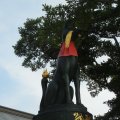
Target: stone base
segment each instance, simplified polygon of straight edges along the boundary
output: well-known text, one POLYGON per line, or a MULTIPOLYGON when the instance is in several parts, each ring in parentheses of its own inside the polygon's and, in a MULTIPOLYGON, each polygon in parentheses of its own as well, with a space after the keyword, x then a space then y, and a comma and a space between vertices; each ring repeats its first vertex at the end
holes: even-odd
POLYGON ((70 104, 66 104, 64 105, 58 105, 50 106, 43 111, 39 111, 39 114, 33 117, 33 120, 93 120, 92 117, 92 113, 91 115, 88 111, 87 113, 87 108, 82 105, 83 104, 79 105, 70 104))

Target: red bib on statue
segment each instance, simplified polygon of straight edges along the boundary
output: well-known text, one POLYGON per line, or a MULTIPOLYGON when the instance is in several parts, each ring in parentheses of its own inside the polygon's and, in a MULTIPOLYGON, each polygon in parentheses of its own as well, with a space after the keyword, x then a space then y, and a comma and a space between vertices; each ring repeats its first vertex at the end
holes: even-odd
POLYGON ((58 55, 58 57, 63 56, 78 56, 78 54, 73 41, 71 41, 68 48, 65 47, 65 43, 66 42, 62 43, 62 46, 58 55))

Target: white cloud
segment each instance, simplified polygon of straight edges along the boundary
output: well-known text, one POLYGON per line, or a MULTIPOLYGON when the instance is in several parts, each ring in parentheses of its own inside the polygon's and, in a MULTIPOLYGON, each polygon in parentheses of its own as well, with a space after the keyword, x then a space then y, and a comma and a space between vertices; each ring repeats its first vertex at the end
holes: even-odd
MULTIPOLYGON (((109 107, 105 104, 103 104, 104 102, 110 100, 114 97, 115 97, 114 93, 107 91, 109 90, 104 90, 98 94, 99 95, 95 97, 91 97, 91 96, 87 89, 86 82, 82 82, 81 85, 80 91, 81 97, 81 101, 84 106, 88 108, 86 109, 95 116, 96 115, 102 115, 108 111, 109 109, 109 107)), ((75 102, 76 100, 75 101, 75 97, 74 95, 73 101, 75 102)), ((73 86, 73 82, 71 85, 73 86)))
POLYGON ((110 57, 106 55, 103 55, 103 56, 96 58, 96 62, 100 63, 108 61, 108 60, 110 57))
MULTIPOLYGON (((38 111, 40 101, 42 92, 41 91, 41 77, 42 71, 39 70, 38 72, 32 72, 28 69, 24 68, 19 64, 17 64, 21 62, 15 61, 11 61, 7 62, 7 61, 0 62, 0 68, 6 70, 9 75, 13 81, 14 82, 15 80, 16 86, 18 87, 12 88, 16 90, 12 91, 14 90, 11 91, 12 86, 9 87, 9 91, 5 91, 6 93, 1 96, 2 98, 0 104, 20 110, 33 113, 36 114, 38 111), (35 111, 31 110, 34 109, 35 111)), ((11 82, 10 80, 9 82, 11 82)), ((7 84, 9 84, 8 82, 7 84)))
POLYGON ((0 23, 0 33, 3 33, 8 30, 7 25, 5 25, 1 20, 0 23))
POLYGON ((53 6, 60 4, 66 4, 66 1, 64 0, 56 1, 58 0, 52 0, 52 3, 51 0, 44 0, 43 3, 44 5, 46 3, 53 6))
POLYGON ((89 112, 93 113, 93 115, 98 115, 98 114, 102 115, 108 111, 109 109, 109 107, 105 104, 102 103, 109 100, 110 100, 114 97, 115 97, 114 93, 107 91, 109 90, 104 90, 97 95, 99 96, 94 97, 96 98, 91 97, 89 91, 88 93, 87 87, 85 83, 83 83, 82 86, 81 91, 81 95, 83 103, 88 109, 89 112))

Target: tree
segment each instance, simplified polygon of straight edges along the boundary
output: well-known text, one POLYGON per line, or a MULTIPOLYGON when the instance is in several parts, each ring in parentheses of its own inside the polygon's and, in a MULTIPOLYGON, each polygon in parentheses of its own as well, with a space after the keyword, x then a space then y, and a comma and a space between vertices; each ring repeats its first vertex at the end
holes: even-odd
POLYGON ((43 5, 43 10, 46 14, 45 15, 35 19, 29 19, 24 23, 24 27, 19 27, 19 32, 21 36, 20 40, 13 47, 16 55, 20 57, 24 57, 23 66, 29 67, 34 71, 43 67, 49 62, 51 63, 51 66, 54 66, 56 61, 60 46, 61 40, 62 29, 66 20, 71 19, 75 21, 75 25, 82 30, 81 34, 83 39, 77 40, 81 42, 76 43, 78 49, 78 53, 80 53, 79 57, 81 80, 86 80, 89 86, 89 90, 92 96, 96 96, 102 89, 108 89, 115 93, 116 97, 106 103, 110 106, 110 111, 103 116, 95 119, 108 119, 108 120, 112 119, 117 120, 120 116, 119 108, 118 105, 120 104, 119 95, 120 87, 119 80, 120 74, 119 76, 120 66, 120 49, 118 41, 116 38, 120 36, 120 1, 118 0, 73 0, 75 1, 70 0, 66 0, 66 4, 64 5, 60 4, 53 7, 49 5, 43 5), (110 58, 106 61, 99 64, 95 59, 102 56, 105 55, 110 58), (115 40, 115 44, 111 43, 111 39, 115 40))

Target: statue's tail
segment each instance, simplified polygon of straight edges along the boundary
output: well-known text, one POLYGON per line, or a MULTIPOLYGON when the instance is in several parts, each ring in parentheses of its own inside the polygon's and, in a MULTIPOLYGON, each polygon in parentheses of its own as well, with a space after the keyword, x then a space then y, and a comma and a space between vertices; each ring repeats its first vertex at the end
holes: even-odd
POLYGON ((42 111, 44 107, 45 94, 46 94, 47 87, 49 74, 48 74, 47 70, 45 70, 42 75, 42 77, 43 77, 41 81, 42 91, 42 96, 40 106, 40 111, 42 111))

